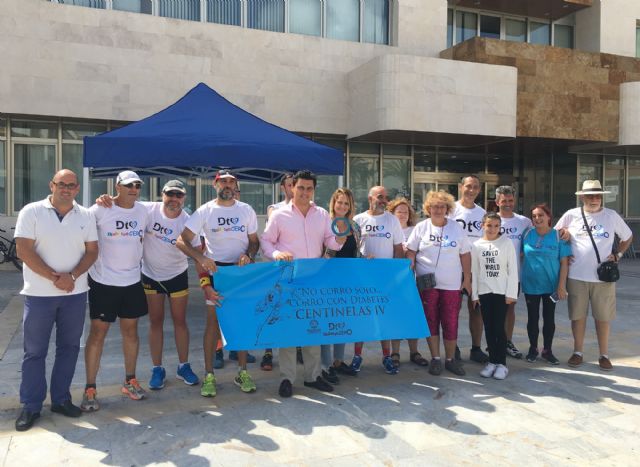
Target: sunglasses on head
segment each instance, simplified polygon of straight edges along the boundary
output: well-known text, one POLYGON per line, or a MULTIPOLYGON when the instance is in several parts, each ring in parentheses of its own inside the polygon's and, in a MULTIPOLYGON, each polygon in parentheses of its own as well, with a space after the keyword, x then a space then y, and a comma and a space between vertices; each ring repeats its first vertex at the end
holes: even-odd
POLYGON ((123 186, 130 189, 130 188, 141 189, 142 185, 142 183, 138 182, 134 182, 132 183, 121 185, 123 186))
POLYGON ((174 197, 180 199, 184 197, 185 195, 184 193, 177 191, 168 191, 163 193, 169 197, 174 197))

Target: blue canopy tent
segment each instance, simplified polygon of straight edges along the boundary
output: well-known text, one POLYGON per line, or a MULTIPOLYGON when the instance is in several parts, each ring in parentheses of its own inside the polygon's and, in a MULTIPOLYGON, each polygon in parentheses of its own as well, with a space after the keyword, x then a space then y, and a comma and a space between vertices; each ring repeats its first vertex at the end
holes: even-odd
POLYGON ((94 177, 112 177, 124 168, 136 170, 140 175, 160 176, 205 177, 222 168, 233 169, 240 179, 255 181, 273 182, 283 172, 308 169, 317 174, 328 174, 339 175, 343 173, 343 154, 338 150, 319 144, 264 121, 231 103, 205 84, 200 83, 174 104, 151 116, 118 129, 94 136, 84 138, 84 166, 91 168, 94 177))

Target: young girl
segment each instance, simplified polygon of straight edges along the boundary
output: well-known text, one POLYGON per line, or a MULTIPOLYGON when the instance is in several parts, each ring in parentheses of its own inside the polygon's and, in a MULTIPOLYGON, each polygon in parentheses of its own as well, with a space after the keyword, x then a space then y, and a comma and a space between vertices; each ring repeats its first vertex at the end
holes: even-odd
POLYGON ((506 366, 506 344, 505 321, 507 305, 516 302, 518 290, 518 270, 516 252, 510 239, 500 235, 501 218, 494 212, 485 214, 482 220, 483 236, 474 243, 472 249, 472 295, 474 307, 480 306, 484 324, 485 334, 489 350, 489 362, 480 374, 484 377, 493 377, 500 380, 505 379, 508 374, 508 370, 506 366))

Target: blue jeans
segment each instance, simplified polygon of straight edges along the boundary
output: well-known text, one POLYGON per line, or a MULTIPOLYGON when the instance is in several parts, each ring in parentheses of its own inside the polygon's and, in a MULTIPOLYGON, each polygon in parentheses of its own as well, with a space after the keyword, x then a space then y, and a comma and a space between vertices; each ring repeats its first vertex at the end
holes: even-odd
POLYGON ((54 322, 56 329, 56 354, 51 376, 51 404, 61 404, 71 399, 69 388, 74 375, 80 346, 80 340, 83 330, 86 311, 87 292, 78 294, 52 297, 25 296, 23 324, 24 342, 24 355, 22 365, 22 379, 20 389, 20 399, 25 409, 34 412, 39 412, 46 397, 47 387, 45 363, 54 322))
POLYGON ((344 361, 345 344, 328 344, 326 345, 321 345, 321 363, 323 368, 327 368, 332 365, 335 360, 344 361), (333 345, 333 359, 332 357, 331 348, 333 345))

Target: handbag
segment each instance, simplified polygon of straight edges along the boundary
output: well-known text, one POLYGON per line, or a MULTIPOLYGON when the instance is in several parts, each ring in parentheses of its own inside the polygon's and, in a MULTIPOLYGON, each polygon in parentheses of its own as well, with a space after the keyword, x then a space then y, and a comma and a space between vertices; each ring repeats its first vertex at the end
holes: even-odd
POLYGON ((608 261, 602 262, 596 245, 592 235, 591 230, 588 224, 584 212, 584 210, 581 206, 581 212, 585 227, 589 235, 595 252, 598 264, 597 273, 599 280, 603 282, 614 282, 619 281, 620 275, 617 262, 613 261, 608 261))
MULTIPOLYGON (((416 277, 416 280, 418 291, 421 292, 425 290, 435 288, 437 284, 436 285, 436 280, 435 273, 428 273, 416 277)), ((444 225, 441 230, 441 239, 439 245, 438 255, 436 263, 435 268, 437 268, 439 261, 440 254, 442 245, 442 241, 444 225)))

